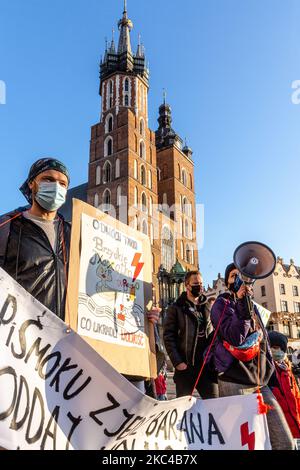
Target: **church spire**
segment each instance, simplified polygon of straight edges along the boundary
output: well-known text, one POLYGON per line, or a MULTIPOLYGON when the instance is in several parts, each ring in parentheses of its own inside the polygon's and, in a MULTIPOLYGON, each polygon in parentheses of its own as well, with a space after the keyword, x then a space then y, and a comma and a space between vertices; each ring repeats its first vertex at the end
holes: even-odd
POLYGON ((132 54, 130 39, 130 32, 133 28, 133 24, 129 18, 128 19, 127 10, 127 4, 126 0, 124 0, 124 7, 123 16, 121 20, 119 21, 118 25, 120 32, 119 42, 118 47, 118 54, 121 54, 125 52, 132 54))
POLYGON ((118 26, 120 33, 118 45, 115 42, 114 31, 113 31, 111 43, 106 43, 105 53, 104 58, 100 65, 100 90, 102 85, 102 83, 106 78, 117 72, 126 73, 130 72, 135 75, 139 75, 148 85, 149 75, 149 69, 147 68, 144 47, 139 38, 139 42, 136 55, 133 53, 131 48, 130 35, 133 25, 127 14, 127 2, 124 0, 124 10, 122 19, 118 22, 118 26))

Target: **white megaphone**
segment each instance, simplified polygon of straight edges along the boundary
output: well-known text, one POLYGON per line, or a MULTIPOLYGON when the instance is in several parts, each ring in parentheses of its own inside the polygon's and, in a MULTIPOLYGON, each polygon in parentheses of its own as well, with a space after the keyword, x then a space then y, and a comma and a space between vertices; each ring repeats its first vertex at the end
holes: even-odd
POLYGON ((276 263, 276 257, 272 250, 266 245, 259 242, 252 241, 250 242, 246 242, 242 244, 235 250, 233 258, 235 266, 239 270, 241 279, 243 280, 245 284, 253 284, 256 279, 263 279, 271 275, 275 269, 276 263))

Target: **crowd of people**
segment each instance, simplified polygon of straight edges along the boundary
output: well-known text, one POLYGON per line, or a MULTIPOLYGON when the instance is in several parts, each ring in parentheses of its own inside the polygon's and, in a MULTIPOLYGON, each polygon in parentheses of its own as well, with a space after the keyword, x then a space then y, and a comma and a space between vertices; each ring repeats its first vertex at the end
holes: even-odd
MULTIPOLYGON (((166 313, 163 326, 163 338, 165 349, 174 368, 174 379, 177 397, 189 395, 196 389, 202 399, 259 393, 268 407, 267 418, 272 449, 295 449, 294 439, 300 439, 300 399, 299 384, 294 376, 291 364, 287 357, 287 337, 278 332, 267 332, 258 311, 251 300, 253 292, 251 287, 239 282, 239 272, 234 264, 229 264, 225 273, 225 281, 228 291, 217 298, 213 304, 209 304, 203 292, 203 281, 200 271, 188 272, 185 279, 185 290, 166 313)), ((27 206, 13 211, 0 218, 0 266, 32 295, 63 320, 65 320, 65 310, 71 227, 58 212, 65 201, 70 181, 68 170, 60 161, 50 158, 43 158, 34 163, 25 182, 20 188, 27 201, 27 206)), ((144 392, 151 389, 151 395, 160 400, 167 400, 167 388, 166 384, 167 366, 164 359, 158 366, 158 378, 150 384, 134 377, 128 378, 144 392)), ((148 319, 156 327, 161 309, 155 307, 147 313, 148 319)))

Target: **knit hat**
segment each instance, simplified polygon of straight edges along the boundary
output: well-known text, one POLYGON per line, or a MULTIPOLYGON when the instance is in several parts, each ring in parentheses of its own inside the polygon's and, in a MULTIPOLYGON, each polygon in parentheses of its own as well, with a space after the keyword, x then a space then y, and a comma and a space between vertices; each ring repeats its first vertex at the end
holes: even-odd
POLYGON ((268 334, 271 347, 275 346, 279 346, 282 351, 286 353, 287 352, 288 338, 283 334, 277 331, 270 331, 268 334))
POLYGON ((237 268, 236 267, 234 263, 229 264, 226 268, 225 273, 225 284, 227 288, 228 286, 228 279, 231 271, 232 271, 237 268))

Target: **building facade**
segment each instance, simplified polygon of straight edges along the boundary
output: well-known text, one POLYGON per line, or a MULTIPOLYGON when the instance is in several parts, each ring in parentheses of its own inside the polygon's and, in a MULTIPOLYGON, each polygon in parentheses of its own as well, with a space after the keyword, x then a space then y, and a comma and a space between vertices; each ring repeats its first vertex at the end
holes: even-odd
MULTIPOLYGON (((255 281, 254 286, 254 297, 255 301, 272 312, 267 327, 270 330, 276 330, 288 336, 289 340, 289 345, 294 349, 300 349, 300 267, 296 266, 292 258, 289 264, 285 264, 282 258, 278 257, 275 269, 272 275, 265 279, 255 281)), ((217 280, 213 281, 212 287, 208 286, 205 292, 208 298, 217 298, 219 294, 227 291, 224 280, 219 273, 217 280)))
POLYGON ((130 35, 133 25, 128 16, 125 2, 122 19, 118 22, 119 38, 117 46, 113 37, 111 43, 106 46, 105 54, 100 66, 100 92, 101 99, 100 120, 91 129, 89 172, 86 201, 96 207, 149 236, 152 250, 153 291, 156 302, 163 297, 165 304, 172 300, 178 290, 175 285, 182 283, 183 273, 198 268, 198 254, 196 238, 196 217, 194 175, 194 162, 192 158, 192 151, 173 130, 171 110, 165 99, 159 109, 158 128, 156 132, 149 128, 148 119, 149 72, 143 46, 139 43, 135 54, 132 49, 130 35))
POLYGON ((275 270, 272 275, 265 279, 257 280, 254 285, 254 292, 255 300, 263 306, 272 312, 268 325, 268 329, 276 330, 284 334, 289 337, 289 345, 295 348, 300 348, 300 267, 296 266, 292 258, 289 264, 285 264, 282 258, 278 257, 275 270))
POLYGON ((217 297, 228 290, 225 285, 225 280, 221 275, 219 272, 218 275, 217 279, 213 281, 212 288, 209 284, 208 286, 204 293, 207 296, 208 300, 216 300, 217 297))

